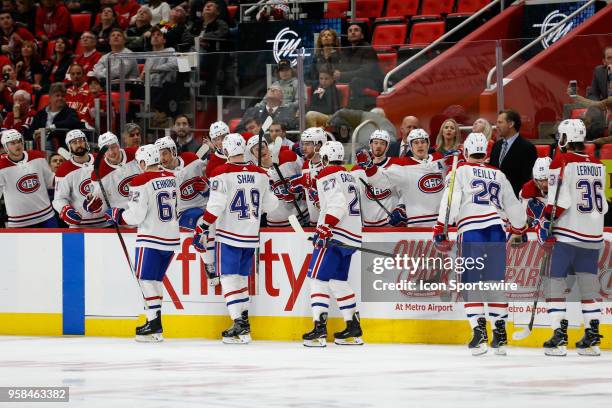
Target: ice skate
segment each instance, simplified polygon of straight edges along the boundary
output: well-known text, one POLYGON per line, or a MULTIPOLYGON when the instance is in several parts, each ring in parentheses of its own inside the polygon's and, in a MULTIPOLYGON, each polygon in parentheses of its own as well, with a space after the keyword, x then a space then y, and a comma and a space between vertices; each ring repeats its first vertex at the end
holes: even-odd
POLYGON ((599 320, 595 319, 590 321, 590 327, 585 327, 585 333, 582 339, 577 342, 576 345, 577 351, 579 355, 588 356, 600 356, 601 354, 600 348, 599 346, 601 342, 600 340, 603 336, 599 334, 599 320))
POLYGON ((473 328, 473 336, 468 346, 473 356, 478 356, 482 355, 486 353, 488 349, 488 338, 486 330, 486 320, 483 316, 477 319, 477 326, 473 328))
POLYGON ((314 326, 313 330, 303 335, 303 345, 307 347, 326 347, 327 328, 326 328, 328 313, 321 313, 319 320, 314 322, 314 326))
POLYGON ((554 330, 553 336, 549 340, 544 343, 545 355, 550 356, 567 356, 567 348, 568 336, 567 334, 568 322, 566 319, 562 319, 560 323, 560 327, 554 330))
POLYGON ((241 317, 234 320, 232 327, 222 332, 222 339, 223 343, 228 344, 247 344, 251 342, 250 329, 248 321, 243 319, 245 318, 241 317))
POLYGON ((164 340, 162 335, 163 331, 161 319, 161 312, 157 310, 156 317, 152 320, 148 321, 143 325, 136 328, 136 335, 135 340, 139 342, 160 342, 164 340))
POLYGON ((346 328, 340 332, 334 333, 334 339, 335 344, 342 345, 363 345, 363 341, 361 338, 362 334, 362 330, 360 324, 359 312, 354 312, 352 320, 346 322, 347 324, 346 328))
POLYGON ((209 286, 213 287, 219 285, 220 281, 220 277, 216 274, 216 270, 214 262, 210 264, 205 264, 205 268, 207 276, 209 286))
POLYGON ((248 332, 250 333, 251 329, 250 325, 249 318, 248 310, 244 310, 241 315, 243 322, 245 322, 248 332))
POLYGON ((495 323, 495 327, 492 331, 493 335, 493 338, 491 342, 491 347, 496 355, 506 355, 507 337, 506 329, 505 325, 505 321, 501 320, 497 320, 495 323))

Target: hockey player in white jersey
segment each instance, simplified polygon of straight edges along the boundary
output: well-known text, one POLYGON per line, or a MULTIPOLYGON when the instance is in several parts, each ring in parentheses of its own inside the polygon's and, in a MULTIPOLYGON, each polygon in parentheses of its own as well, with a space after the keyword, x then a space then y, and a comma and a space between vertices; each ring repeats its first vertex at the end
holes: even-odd
POLYGON ((552 337, 544 343, 545 354, 556 356, 566 355, 568 321, 566 316, 565 279, 571 272, 575 273, 580 292, 585 331, 583 338, 575 344, 579 355, 600 356, 600 343, 599 324, 601 317, 601 309, 598 302, 600 296, 597 278, 599 251, 603 244, 604 215, 608 212, 608 204, 605 197, 607 172, 604 165, 597 159, 585 153, 584 141, 586 136, 586 128, 580 119, 569 119, 561 122, 558 128, 561 153, 556 155, 550 166, 550 170, 547 204, 536 227, 539 241, 548 252, 552 248, 547 306, 553 332, 552 337))
POLYGON ((137 148, 136 159, 142 172, 130 181, 128 208, 115 207, 106 210, 105 218, 119 225, 137 225, 135 260, 135 274, 144 296, 146 323, 136 328, 136 341, 157 342, 163 340, 161 314, 163 291, 162 281, 175 251, 180 249, 179 227, 176 215, 177 183, 173 174, 159 168, 159 151, 156 146, 150 144, 137 148))
POLYGON ((373 165, 372 157, 369 152, 363 150, 357 154, 357 163, 364 169, 370 184, 375 187, 383 189, 389 189, 394 188, 400 191, 399 204, 393 211, 388 221, 391 226, 433 226, 438 216, 437 212, 444 189, 444 179, 447 169, 452 161, 452 156, 445 157, 439 153, 429 154, 429 135, 422 129, 413 129, 408 136, 408 142, 414 157, 393 158, 388 165, 382 168, 373 165))
MULTIPOLYGON (((368 179, 364 169, 357 165, 352 168, 352 172, 358 180, 362 199, 361 206, 363 227, 380 227, 389 225, 388 213, 378 204, 376 200, 389 211, 393 210, 397 206, 399 197, 399 191, 395 185, 390 185, 386 188, 375 187, 369 184, 367 186, 364 184, 368 179)), ((369 142, 372 159, 372 165, 383 169, 387 169, 394 163, 395 159, 387 157, 386 154, 390 144, 390 134, 385 130, 376 130, 370 135, 369 142)))
POLYGON ((72 227, 103 227, 108 225, 102 212, 92 213, 85 211, 84 206, 87 196, 92 192, 91 173, 95 156, 89 153, 89 146, 85 135, 79 128, 68 132, 65 139, 66 144, 71 154, 70 160, 66 160, 57 170, 55 176, 55 195, 52 203, 54 208, 58 212, 61 219, 72 227))
POLYGON ((45 153, 40 151, 25 151, 23 136, 16 130, 10 129, 2 132, 1 143, 7 154, 0 156, 0 197, 4 196, 8 218, 6 226, 10 228, 56 228, 58 224, 49 197, 48 190, 53 188, 53 175, 47 163, 45 153))
POLYGON ((346 324, 346 328, 342 331, 334 334, 335 344, 346 345, 363 345, 360 321, 355 294, 347 282, 352 256, 355 250, 342 248, 334 245, 334 241, 356 246, 361 246, 361 221, 360 202, 358 180, 343 167, 344 151, 341 142, 332 141, 324 143, 319 152, 323 167, 316 177, 316 183, 320 201, 320 211, 313 241, 314 249, 308 270, 314 326, 313 330, 303 335, 303 344, 308 347, 326 347, 327 325, 330 292, 335 298, 346 324))
MULTIPOLYGON (((135 160, 136 147, 131 147, 123 149, 120 148, 118 137, 111 132, 106 132, 98 137, 98 146, 101 150, 104 146, 109 146, 101 163, 99 170, 99 176, 100 176, 111 207, 128 208, 129 183, 132 179, 141 172, 138 164, 135 160)), ((86 211, 94 214, 106 209, 99 184, 98 175, 94 170, 91 171, 92 191, 87 197, 84 203, 84 208, 86 211)))
POLYGON ((206 168, 206 177, 210 178, 215 168, 226 163, 227 159, 223 154, 223 150, 222 143, 225 136, 230 133, 229 127, 223 121, 217 121, 210 125, 209 136, 214 147, 214 152, 210 154, 206 168))
POLYGON ((300 147, 304 160, 302 168, 302 175, 292 179, 289 191, 294 194, 305 193, 309 217, 309 223, 313 226, 317 224, 319 213, 319 205, 316 187, 314 183, 316 176, 322 167, 319 151, 322 146, 327 140, 327 134, 322 128, 312 127, 307 129, 302 133, 300 141, 300 147))
MULTIPOLYGON (((509 182, 501 170, 486 164, 487 148, 487 137, 480 133, 471 133, 465 140, 463 153, 467 162, 460 163, 445 190, 440 206, 438 221, 434 229, 434 243, 440 251, 447 252, 452 248, 444 227, 450 193, 449 225, 456 223, 460 254, 467 268, 460 276, 461 282, 470 283, 505 280, 506 234, 501 214, 507 216, 510 225, 509 229, 513 242, 523 243, 527 241, 526 215, 509 182), (468 269, 466 260, 470 258, 479 265, 468 269)), ((505 325, 508 314, 508 304, 503 291, 480 293, 464 293, 464 308, 473 331, 473 336, 468 346, 474 356, 486 353, 488 340, 486 330, 485 301, 488 301, 488 313, 492 321, 493 338, 491 345, 496 354, 504 355, 507 338, 505 325)))
POLYGON ((222 333, 223 343, 247 343, 251 341, 248 313, 249 296, 248 289, 248 277, 252 272, 255 250, 259 245, 259 235, 261 214, 273 211, 278 204, 278 200, 271 190, 266 172, 257 166, 245 162, 244 158, 246 142, 240 134, 228 134, 223 141, 224 154, 228 159, 227 163, 215 169, 210 180, 210 196, 206 209, 195 230, 193 244, 197 251, 206 252, 208 245, 208 235, 211 225, 216 225, 215 251, 217 271, 221 278, 222 291, 233 325, 222 333))
POLYGON ((527 214, 528 220, 528 224, 532 226, 538 223, 547 200, 548 185, 549 167, 552 160, 548 157, 542 157, 535 160, 532 172, 533 178, 524 184, 519 194, 519 197, 527 214))
MULTIPOLYGON (((289 193, 287 189, 290 178, 301 175, 301 167, 298 160, 298 156, 292 150, 280 150, 278 160, 278 171, 273 165, 273 159, 267 142, 262 138, 261 159, 261 166, 267 173, 270 179, 271 187, 273 192, 279 199, 279 204, 276 209, 266 214, 266 226, 271 227, 289 227, 288 217, 293 214, 297 216, 297 211, 293 202, 295 198, 294 194, 289 193)), ((257 164, 259 160, 259 137, 255 135, 247 140, 246 150, 252 157, 253 164, 257 164)), ((304 200, 300 200, 296 202, 304 215, 307 211, 304 200)))

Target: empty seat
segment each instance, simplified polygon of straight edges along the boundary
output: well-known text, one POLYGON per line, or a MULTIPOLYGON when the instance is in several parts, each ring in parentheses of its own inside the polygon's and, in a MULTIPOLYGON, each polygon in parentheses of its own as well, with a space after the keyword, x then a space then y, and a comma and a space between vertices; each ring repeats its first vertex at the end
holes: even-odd
POLYGON ((350 1, 348 0, 332 0, 327 3, 327 9, 324 15, 325 18, 343 18, 348 10, 349 9, 350 1))
POLYGON ((580 119, 584 117, 586 113, 587 109, 585 108, 578 108, 572 110, 570 116, 571 114, 571 119, 580 119))
POLYGON ((605 144, 601 147, 600 152, 600 159, 605 160, 611 160, 612 158, 612 144, 605 144))
POLYGON ((453 11, 454 0, 422 0, 421 14, 424 15, 448 14, 453 11))
POLYGON ((230 119, 230 121, 228 123, 228 127, 229 127, 231 132, 235 132, 237 128, 241 121, 241 118, 236 118, 234 119, 230 119))
POLYGON ((228 6, 228 12, 230 19, 234 19, 237 13, 239 6, 228 6))
POLYGON ((356 0, 356 18, 376 18, 382 16, 382 11, 384 4, 384 0, 356 0))
POLYGON ((349 96, 349 88, 348 84, 336 84, 336 86, 340 94, 341 99, 340 104, 342 108, 344 108, 348 106, 349 96))
POLYGON ((47 44, 47 46, 45 54, 45 59, 50 59, 54 52, 54 51, 56 40, 50 40, 47 44))
POLYGON ((49 101, 50 98, 48 94, 42 94, 39 99, 38 102, 37 106, 37 110, 41 110, 43 108, 48 105, 49 101))
POLYGON ((458 0, 457 9, 457 13, 474 13, 490 3, 490 0, 458 0))
POLYGON ((83 13, 81 14, 72 14, 71 17, 73 29, 73 34, 78 35, 91 28, 91 13, 83 13))
POLYGON ((405 42, 407 31, 407 24, 388 24, 386 25, 380 25, 376 26, 372 40, 373 47, 378 50, 387 48, 391 46, 399 46, 404 44, 405 42))
POLYGON ((381 70, 386 74, 387 73, 397 66, 397 54, 394 52, 390 53, 383 53, 377 54, 377 56, 381 70))
POLYGON ((419 0, 388 0, 386 9, 385 16, 390 17, 401 17, 412 16, 417 14, 419 4, 419 0))
POLYGON ((538 157, 548 157, 550 154, 550 146, 548 145, 535 145, 537 152, 538 157))
POLYGON ((443 22, 423 22, 421 23, 417 23, 413 25, 410 36, 409 44, 428 44, 434 41, 438 38, 444 34, 445 27, 443 22))

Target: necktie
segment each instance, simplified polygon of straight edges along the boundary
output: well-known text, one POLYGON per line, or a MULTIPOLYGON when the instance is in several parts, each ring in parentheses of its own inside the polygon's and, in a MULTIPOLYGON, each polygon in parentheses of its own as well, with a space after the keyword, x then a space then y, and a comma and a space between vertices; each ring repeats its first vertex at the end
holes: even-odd
POLYGON ((400 155, 399 157, 403 157, 407 155, 408 147, 408 146, 409 145, 405 144, 401 146, 401 150, 400 155))
POLYGON ((274 111, 273 108, 269 107, 268 109, 268 113, 270 116, 273 115, 274 111))
POLYGON ((500 153, 499 161, 500 167, 504 159, 508 149, 508 145, 507 141, 504 141, 502 145, 502 149, 500 153))

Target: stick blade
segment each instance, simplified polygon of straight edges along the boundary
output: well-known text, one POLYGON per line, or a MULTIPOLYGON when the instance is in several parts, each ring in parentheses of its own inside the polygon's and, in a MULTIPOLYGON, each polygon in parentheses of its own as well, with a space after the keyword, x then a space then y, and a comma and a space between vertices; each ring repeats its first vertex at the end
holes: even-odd
POLYGON ((208 145, 209 144, 203 143, 201 147, 195 153, 198 158, 201 159, 207 155, 210 149, 208 145))
POLYGON ((288 217, 288 220, 290 224, 294 231, 300 235, 304 240, 308 240, 309 238, 308 234, 304 231, 299 221, 296 216, 293 214, 288 217))
POLYGON ((264 133, 268 131, 273 122, 273 118, 270 116, 268 116, 263 123, 261 127, 261 129, 264 133))
POLYGON ((515 331, 512 336, 512 339, 516 341, 518 341, 526 339, 531 333, 531 329, 529 329, 528 327, 520 331, 515 331))

